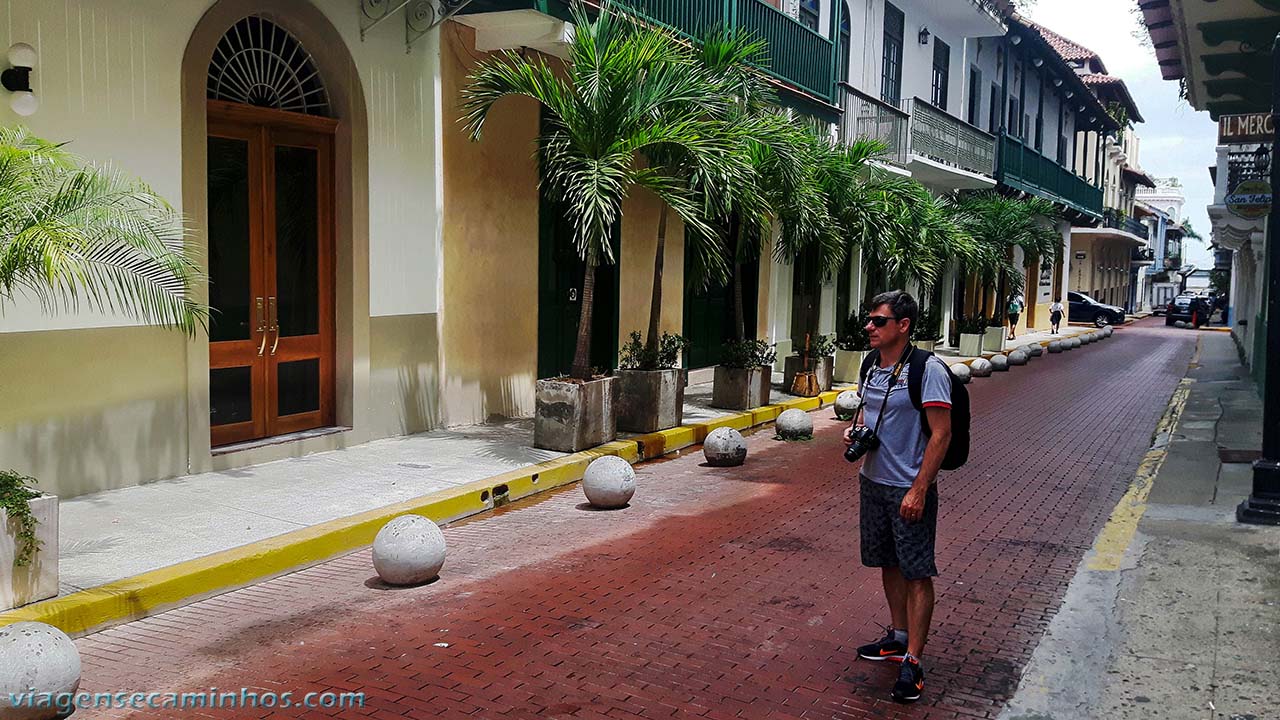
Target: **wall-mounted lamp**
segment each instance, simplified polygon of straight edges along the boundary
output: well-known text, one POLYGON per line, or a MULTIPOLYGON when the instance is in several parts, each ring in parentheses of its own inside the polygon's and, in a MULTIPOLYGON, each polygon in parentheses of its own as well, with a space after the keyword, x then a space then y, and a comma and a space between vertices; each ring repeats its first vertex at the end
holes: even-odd
POLYGON ((1034 67, 1039 68, 1043 65, 1044 62, 1043 59, 1037 57, 1032 60, 1034 67))
POLYGON ((1079 106, 1079 112, 1083 112, 1082 113, 1086 110, 1086 106, 1082 104, 1082 105, 1079 106))
POLYGON ((1053 82, 1054 87, 1061 87, 1064 81, 1060 78, 1055 78, 1054 77, 1053 82))
POLYGON ((38 102, 30 87, 30 73, 36 64, 37 56, 35 49, 27 43, 16 43, 9 48, 7 55, 10 66, 0 74, 0 85, 13 93, 9 103, 12 110, 20 116, 29 116, 38 109, 38 102))
POLYGON ((919 43, 922 45, 928 45, 930 37, 930 32, 926 26, 923 26, 919 32, 918 37, 919 43))
POLYGON ((1014 35, 1011 39, 1011 43, 1016 46, 1021 44, 1022 40, 1021 35, 1014 35))
POLYGON ((1075 91, 1070 91, 1070 90, 1065 93, 1065 97, 1066 99, 1070 99, 1074 97, 1074 92, 1075 91))

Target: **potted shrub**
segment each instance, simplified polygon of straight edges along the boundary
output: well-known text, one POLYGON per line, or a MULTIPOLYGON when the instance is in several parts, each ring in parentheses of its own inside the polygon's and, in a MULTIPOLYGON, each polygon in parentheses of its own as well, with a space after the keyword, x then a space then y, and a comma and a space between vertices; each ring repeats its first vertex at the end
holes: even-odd
POLYGON ((834 380, 843 383, 856 383, 865 354, 870 350, 869 339, 865 327, 869 320, 869 313, 865 311, 852 313, 846 320, 844 330, 836 342, 833 372, 834 380))
POLYGON ((58 501, 56 496, 43 494, 34 489, 35 480, 11 471, 0 471, 0 542, 0 600, 0 612, 56 596, 58 592, 58 501))
POLYGON ((932 352, 941 334, 941 316, 926 308, 922 308, 915 325, 912 329, 912 340, 917 348, 932 352))
POLYGON ((988 319, 980 315, 961 318, 958 322, 960 335, 959 354, 964 357, 976 357, 982 355, 982 346, 988 319))
POLYGON ((620 354, 619 370, 615 373, 618 391, 617 428, 624 432, 647 433, 679 426, 682 422, 685 390, 684 372, 678 365, 680 353, 687 347, 688 341, 678 335, 663 334, 656 350, 642 340, 640 332, 634 330, 620 354))
POLYGON ((714 374, 712 406, 724 409, 745 410, 766 405, 770 400, 772 367, 776 359, 776 348, 762 340, 745 340, 727 343, 724 363, 716 366, 714 374))
POLYGON ((1004 325, 1004 321, 998 314, 990 319, 985 329, 982 344, 982 350, 988 352, 1003 352, 1007 331, 1004 325))
POLYGON ((788 356, 784 359, 784 376, 783 389, 789 391, 796 374, 804 370, 807 359, 809 370, 815 372, 820 392, 830 391, 832 385, 834 358, 836 347, 834 335, 818 335, 812 339, 807 352, 802 346, 796 354, 788 356))

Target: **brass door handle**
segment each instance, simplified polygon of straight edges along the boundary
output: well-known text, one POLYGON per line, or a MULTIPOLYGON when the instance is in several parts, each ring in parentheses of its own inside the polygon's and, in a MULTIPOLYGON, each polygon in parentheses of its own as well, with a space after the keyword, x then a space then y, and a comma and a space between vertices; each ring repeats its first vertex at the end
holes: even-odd
POLYGON ((267 337, 267 326, 264 311, 263 297, 256 297, 256 310, 258 323, 257 326, 257 331, 262 337, 258 353, 259 358, 264 355, 267 337))
POLYGON ((270 325, 269 330, 275 332, 275 337, 271 349, 271 355, 274 356, 276 354, 280 336, 278 321, 277 300, 274 296, 268 299, 269 307, 270 325))

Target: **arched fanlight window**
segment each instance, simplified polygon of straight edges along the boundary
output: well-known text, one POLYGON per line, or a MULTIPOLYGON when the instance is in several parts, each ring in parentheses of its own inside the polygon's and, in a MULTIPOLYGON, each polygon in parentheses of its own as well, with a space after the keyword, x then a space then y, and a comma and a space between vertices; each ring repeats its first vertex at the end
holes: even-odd
POLYGON ((851 36, 851 12, 848 2, 844 2, 842 8, 842 13, 839 26, 839 51, 840 63, 839 68, 842 78, 846 83, 850 82, 851 36))
POLYGON ((330 108, 326 92, 312 57, 288 31, 262 17, 250 16, 241 20, 229 29, 215 48, 208 72, 207 98, 312 115, 330 116, 330 108))
POLYGON ((801 0, 799 7, 799 22, 814 31, 819 33, 820 11, 820 0, 801 0))

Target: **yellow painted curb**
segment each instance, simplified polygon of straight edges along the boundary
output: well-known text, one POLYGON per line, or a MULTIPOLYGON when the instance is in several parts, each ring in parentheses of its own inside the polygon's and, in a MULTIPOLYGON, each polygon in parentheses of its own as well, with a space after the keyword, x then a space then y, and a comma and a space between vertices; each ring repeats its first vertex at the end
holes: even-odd
POLYGON ((834 403, 838 391, 831 391, 814 398, 802 398, 616 442, 406 501, 312 526, 88 589, 0 613, 0 627, 26 620, 50 624, 73 636, 79 636, 311 566, 370 545, 383 524, 402 514, 419 514, 438 523, 450 522, 580 480, 591 460, 611 454, 635 463, 659 457, 703 442, 710 431, 718 427, 745 429, 771 422, 786 409, 814 410, 834 403))
MULTIPOLYGON (((1095 542, 1092 555, 1087 564, 1088 569, 1100 571, 1115 571, 1119 569, 1124 554, 1131 542, 1147 506, 1147 501, 1155 479, 1167 456, 1167 443, 1161 443, 1146 453, 1136 473, 1134 481, 1119 502, 1095 542)), ((1192 379, 1184 378, 1174 392, 1169 405, 1156 430, 1156 436, 1167 435, 1175 429, 1188 399, 1192 379)))

